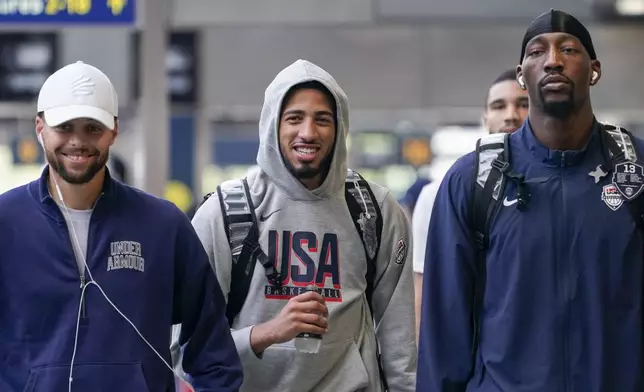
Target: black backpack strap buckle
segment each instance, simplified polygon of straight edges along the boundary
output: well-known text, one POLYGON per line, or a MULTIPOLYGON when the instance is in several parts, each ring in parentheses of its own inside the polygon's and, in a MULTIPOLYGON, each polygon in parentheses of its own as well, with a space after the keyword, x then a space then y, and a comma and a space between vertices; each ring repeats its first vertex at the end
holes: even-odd
POLYGON ((257 245, 253 252, 257 259, 264 268, 265 275, 270 283, 277 288, 281 288, 283 284, 283 280, 280 274, 275 267, 273 260, 264 253, 259 245, 257 245))
POLYGON ((477 249, 481 251, 486 249, 487 247, 487 243, 486 236, 481 232, 475 229, 474 234, 474 241, 476 245, 477 249))
POLYGON ((510 163, 503 161, 502 161, 497 158, 496 158, 492 161, 491 165, 493 169, 494 168, 498 170, 502 173, 505 174, 509 172, 510 170, 510 163))

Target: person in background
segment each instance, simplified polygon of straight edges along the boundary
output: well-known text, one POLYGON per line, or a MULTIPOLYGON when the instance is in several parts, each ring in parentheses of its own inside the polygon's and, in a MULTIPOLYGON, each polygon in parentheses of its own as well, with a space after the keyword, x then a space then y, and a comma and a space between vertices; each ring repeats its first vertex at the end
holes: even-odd
POLYGON ((108 159, 107 166, 113 178, 125 184, 130 184, 129 173, 126 165, 123 159, 119 156, 113 153, 111 153, 108 159))
POLYGON ((483 117, 483 127, 491 134, 503 132, 508 133, 513 133, 521 127, 527 118, 529 107, 529 98, 527 92, 521 88, 516 79, 516 70, 512 69, 508 69, 501 73, 493 82, 489 88, 486 96, 483 117))
POLYGON ((413 215, 420 194, 422 189, 429 184, 432 183, 431 179, 427 176, 425 171, 418 170, 416 174, 416 178, 399 201, 400 204, 403 208, 407 216, 411 218, 413 215))
MULTIPOLYGON (((529 105, 528 93, 516 82, 516 69, 509 69, 502 72, 492 83, 487 92, 482 120, 484 128, 491 134, 503 132, 512 133, 521 127, 527 117, 529 105)), ((441 182, 439 179, 423 187, 419 195, 412 217, 412 230, 414 246, 413 257, 416 315, 416 326, 418 331, 420 323, 423 274, 428 231, 430 224, 430 218, 435 199, 441 182)))

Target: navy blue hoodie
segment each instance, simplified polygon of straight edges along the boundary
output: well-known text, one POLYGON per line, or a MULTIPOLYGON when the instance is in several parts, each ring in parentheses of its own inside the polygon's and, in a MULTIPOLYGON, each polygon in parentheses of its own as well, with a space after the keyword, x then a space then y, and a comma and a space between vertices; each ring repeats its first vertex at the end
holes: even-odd
MULTIPOLYGON (((486 257, 487 272, 486 289, 482 311, 480 344, 473 361, 472 354, 472 321, 475 251, 472 238, 471 215, 475 154, 470 154, 460 159, 444 177, 434 205, 428 236, 423 282, 422 310, 417 381, 417 390, 424 392, 452 391, 503 392, 628 392, 644 390, 642 379, 642 337, 643 241, 626 204, 610 185, 612 173, 601 177, 598 183, 590 174, 601 164, 608 168, 601 146, 599 124, 595 124, 585 149, 578 151, 552 151, 537 142, 527 120, 523 127, 510 137, 513 171, 526 175, 530 201, 522 213, 513 202, 517 188, 509 181, 499 212, 493 220, 490 231, 490 246, 486 257)), ((633 139, 639 154, 644 153, 643 140, 633 139)))
MULTIPOLYGON (((225 302, 204 250, 187 217, 171 203, 154 197, 111 179, 106 171, 104 186, 91 217, 87 251, 87 263, 94 278, 114 304, 127 316, 156 350, 170 363, 171 324, 183 323, 181 342, 185 343, 183 368, 189 374, 196 391, 236 391, 242 381, 242 368, 225 316, 225 302)), ((81 289, 81 281, 68 230, 62 212, 50 195, 47 186, 48 170, 44 169, 40 179, 0 195, 0 391, 51 392, 67 391, 81 289)), ((77 351, 74 363, 72 391, 164 392, 174 390, 173 374, 121 316, 112 307, 93 284, 86 288, 86 298, 81 317, 77 351)))

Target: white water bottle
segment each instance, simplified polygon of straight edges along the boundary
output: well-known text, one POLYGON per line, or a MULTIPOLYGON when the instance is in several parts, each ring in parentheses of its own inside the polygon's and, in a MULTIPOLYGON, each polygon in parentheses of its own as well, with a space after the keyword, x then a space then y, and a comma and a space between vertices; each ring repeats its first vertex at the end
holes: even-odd
MULTIPOLYGON (((322 335, 318 334, 310 333, 299 333, 294 340, 295 348, 300 352, 312 354, 318 353, 321 343, 322 339, 322 335)), ((313 285, 309 285, 304 292, 313 291, 321 294, 321 290, 313 285)))

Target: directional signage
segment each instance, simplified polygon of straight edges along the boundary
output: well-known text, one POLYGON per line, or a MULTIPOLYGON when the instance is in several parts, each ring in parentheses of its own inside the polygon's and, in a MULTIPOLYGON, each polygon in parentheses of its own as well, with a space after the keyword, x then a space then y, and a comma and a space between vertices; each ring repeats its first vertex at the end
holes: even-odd
MULTIPOLYGON (((169 33, 169 38, 167 44, 165 63, 167 75, 167 85, 171 102, 176 103, 188 104, 195 103, 198 99, 199 89, 198 70, 199 57, 198 33, 195 31, 178 31, 169 33)), ((132 71, 133 73, 132 96, 136 98, 140 98, 141 90, 140 64, 141 60, 141 34, 135 31, 132 36, 131 57, 133 61, 132 71)))
POLYGON ((79 24, 133 24, 135 20, 135 0, 0 0, 0 23, 12 23, 17 24, 26 23, 79 24))
POLYGON ((0 101, 25 102, 30 102, 36 99, 40 89, 46 78, 56 70, 58 59, 57 33, 27 32, 13 32, 11 33, 0 33, 0 101))

